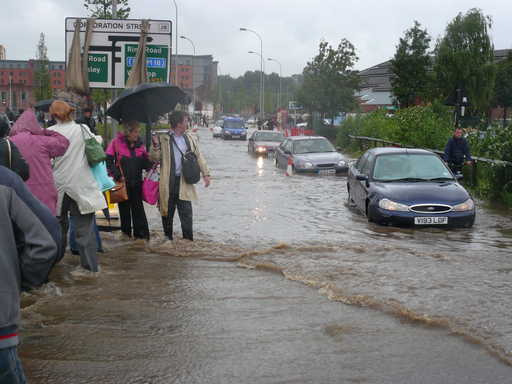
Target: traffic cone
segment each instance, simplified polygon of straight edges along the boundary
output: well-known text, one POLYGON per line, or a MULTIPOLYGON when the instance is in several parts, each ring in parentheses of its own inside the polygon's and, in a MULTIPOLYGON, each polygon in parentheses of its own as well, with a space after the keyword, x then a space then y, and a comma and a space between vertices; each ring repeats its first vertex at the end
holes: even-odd
POLYGON ((286 176, 293 176, 293 161, 291 156, 289 156, 286 170, 286 176))

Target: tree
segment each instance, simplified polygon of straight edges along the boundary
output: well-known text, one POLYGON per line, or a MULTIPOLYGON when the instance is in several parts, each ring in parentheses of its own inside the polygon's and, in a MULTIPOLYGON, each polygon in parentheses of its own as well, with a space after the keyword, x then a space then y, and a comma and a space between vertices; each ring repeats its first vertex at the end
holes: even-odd
POLYGON ((393 75, 391 81, 393 89, 393 93, 400 106, 405 108, 418 104, 418 99, 425 100, 429 92, 430 84, 429 72, 431 65, 431 59, 428 53, 429 46, 431 39, 426 30, 421 29, 421 24, 415 21, 413 27, 406 31, 404 37, 400 39, 394 58, 391 61, 391 70, 393 75))
POLYGON ((497 64, 497 68, 495 85, 494 96, 494 106, 499 106, 503 108, 503 127, 507 126, 506 125, 507 113, 507 109, 512 106, 512 52, 509 52, 506 59, 503 60, 497 64))
MULTIPOLYGON (((475 116, 481 116, 488 111, 493 95, 495 75, 494 54, 494 48, 488 32, 492 25, 492 19, 488 16, 484 16, 479 9, 471 9, 464 15, 460 13, 447 26, 445 36, 438 41, 435 51, 436 55, 434 68, 438 91, 443 98, 453 98, 459 88, 461 97, 466 96, 470 104, 469 113, 475 116)), ((462 100, 455 100, 456 105, 462 100)))
POLYGON ((309 61, 303 71, 303 83, 298 95, 299 102, 307 109, 312 112, 319 112, 331 119, 331 125, 334 125, 334 120, 337 114, 341 112, 348 112, 357 108, 357 100, 354 93, 359 89, 359 78, 356 71, 351 70, 358 59, 353 45, 347 39, 342 39, 336 50, 325 41, 320 42, 318 55, 310 62, 309 61))
MULTIPOLYGON (((229 75, 224 75, 218 76, 218 86, 220 89, 216 97, 217 102, 220 103, 223 111, 228 112, 250 114, 254 114, 259 112, 259 93, 260 71, 247 71, 244 75, 237 78, 234 78, 229 75)), ((272 111, 276 109, 277 105, 277 94, 279 90, 279 76, 274 73, 270 74, 265 74, 265 111, 272 111)), ((294 99, 294 96, 298 87, 295 77, 300 75, 293 75, 295 76, 281 78, 282 91, 281 104, 287 106, 289 101, 294 99)))
POLYGON ((52 92, 50 76, 49 69, 49 61, 47 55, 47 49, 45 41, 45 34, 41 32, 39 41, 36 52, 36 61, 35 84, 35 97, 36 101, 52 98, 52 92))
MULTIPOLYGON (((89 11, 91 16, 94 17, 106 19, 113 19, 112 4, 112 0, 84 0, 84 7, 89 11)), ((131 10, 128 3, 129 0, 117 0, 117 19, 127 19, 131 10)))

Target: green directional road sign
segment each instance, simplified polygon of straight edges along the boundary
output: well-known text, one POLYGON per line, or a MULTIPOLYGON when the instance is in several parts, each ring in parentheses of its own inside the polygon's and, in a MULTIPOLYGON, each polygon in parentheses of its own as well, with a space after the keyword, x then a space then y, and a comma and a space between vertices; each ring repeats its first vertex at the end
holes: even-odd
MULTIPOLYGON (((168 59, 169 55, 168 46, 164 45, 146 45, 146 65, 148 76, 148 81, 153 82, 168 82, 168 59)), ((125 82, 127 81, 130 71, 133 66, 137 52, 138 44, 125 44, 125 82)))
POLYGON ((108 54, 88 54, 88 74, 89 82, 108 82, 108 54))

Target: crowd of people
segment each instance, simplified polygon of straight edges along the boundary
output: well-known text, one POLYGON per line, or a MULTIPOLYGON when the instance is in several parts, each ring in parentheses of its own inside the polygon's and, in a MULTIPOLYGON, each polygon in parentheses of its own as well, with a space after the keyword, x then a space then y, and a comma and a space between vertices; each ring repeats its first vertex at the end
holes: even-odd
MULTIPOLYGON (((45 128, 33 109, 26 109, 11 127, 8 119, 0 116, 0 207, 2 227, 0 234, 0 329, 0 382, 25 383, 25 378, 17 352, 21 291, 36 288, 47 282, 52 268, 64 257, 70 235, 70 250, 78 255, 81 268, 93 272, 99 272, 97 252, 102 250, 101 239, 95 219, 96 212, 107 208, 107 198, 96 180, 87 158, 85 137, 93 137, 102 144, 102 137, 96 134, 94 121, 88 109, 82 119, 74 120, 74 108, 64 101, 54 101, 48 110, 55 125, 45 128)), ((170 116, 171 127, 168 132, 154 135, 149 153, 139 135, 139 123, 135 121, 122 121, 123 130, 106 147, 106 167, 113 180, 125 182, 128 199, 118 204, 123 239, 149 240, 150 234, 142 197, 143 173, 158 164, 160 169, 159 188, 159 206, 165 235, 169 240, 173 240, 173 219, 176 208, 180 218, 183 238, 193 242, 192 203, 197 197, 194 185, 187 182, 183 175, 184 154, 193 153, 199 165, 205 187, 210 185, 209 171, 195 135, 189 132, 189 118, 185 112, 175 111, 170 116)))

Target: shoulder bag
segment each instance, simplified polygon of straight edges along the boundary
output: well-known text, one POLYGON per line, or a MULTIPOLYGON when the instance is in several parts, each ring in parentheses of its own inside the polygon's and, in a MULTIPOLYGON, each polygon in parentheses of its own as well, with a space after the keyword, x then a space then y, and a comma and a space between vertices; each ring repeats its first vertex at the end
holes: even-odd
MULTIPOLYGON (((116 203, 123 202, 128 200, 128 196, 126 186, 124 174, 120 162, 116 146, 116 141, 114 141, 114 148, 115 166, 119 168, 122 178, 120 181, 115 181, 115 186, 109 190, 110 196, 110 203, 116 203)), ((116 140, 118 139, 113 139, 116 140)))
POLYGON ((199 182, 200 178, 200 169, 197 158, 196 154, 190 149, 190 143, 188 137, 184 136, 188 149, 184 154, 177 144, 174 139, 174 135, 172 135, 173 142, 178 149, 181 154, 182 164, 182 174, 186 183, 189 184, 195 184, 199 182))
POLYGON ((88 130, 84 129, 84 127, 80 124, 83 139, 85 144, 85 152, 89 165, 92 166, 102 161, 106 160, 106 155, 100 143, 96 139, 94 135, 90 134, 88 130), (84 134, 84 130, 87 135, 88 137, 84 134))

